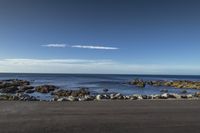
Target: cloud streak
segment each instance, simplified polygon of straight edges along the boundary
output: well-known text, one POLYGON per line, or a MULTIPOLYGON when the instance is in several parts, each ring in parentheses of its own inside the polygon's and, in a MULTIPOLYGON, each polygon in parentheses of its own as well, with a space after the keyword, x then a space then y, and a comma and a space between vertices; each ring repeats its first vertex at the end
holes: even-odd
POLYGON ((44 47, 55 48, 64 48, 69 47, 73 48, 88 49, 104 50, 117 50, 120 48, 114 47, 101 46, 93 45, 74 45, 60 44, 49 44, 45 45, 40 45, 44 47))
POLYGON ((66 44, 49 44, 45 45, 41 45, 42 47, 46 47, 57 48, 65 48, 66 46, 66 44))
POLYGON ((86 45, 73 45, 70 47, 74 48, 78 48, 87 49, 93 49, 106 50, 116 50, 120 48, 115 47, 110 47, 100 46, 86 45))

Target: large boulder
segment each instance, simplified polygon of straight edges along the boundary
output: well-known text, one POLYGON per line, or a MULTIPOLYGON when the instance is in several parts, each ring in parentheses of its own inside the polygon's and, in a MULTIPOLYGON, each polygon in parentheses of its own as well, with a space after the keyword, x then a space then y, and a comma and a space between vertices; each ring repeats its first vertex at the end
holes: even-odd
POLYGON ((169 95, 168 93, 165 93, 160 95, 160 99, 168 99, 169 95))
POLYGON ((168 95, 168 99, 169 98, 175 99, 173 98, 177 99, 180 99, 181 97, 182 96, 174 93, 169 93, 168 95))
POLYGON ((73 102, 74 101, 78 101, 78 98, 76 97, 70 96, 67 98, 68 100, 73 102))
POLYGON ((99 94, 99 95, 96 96, 96 100, 101 100, 105 97, 104 96, 99 94))
POLYGON ((55 99, 52 101, 64 102, 62 101, 67 101, 69 100, 65 97, 62 97, 55 100, 55 99))
POLYGON ((115 94, 110 94, 108 99, 115 100, 117 99, 120 100, 124 99, 124 97, 121 93, 117 93, 115 94))

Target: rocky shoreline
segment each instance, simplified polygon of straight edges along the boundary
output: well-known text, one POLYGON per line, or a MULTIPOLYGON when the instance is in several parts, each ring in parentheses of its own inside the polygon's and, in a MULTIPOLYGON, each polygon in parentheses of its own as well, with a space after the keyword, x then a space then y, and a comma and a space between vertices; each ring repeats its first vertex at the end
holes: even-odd
MULTIPOLYGON (((200 92, 196 92, 195 94, 187 94, 186 92, 181 94, 169 93, 168 92, 166 88, 166 90, 162 90, 161 94, 149 95, 141 95, 137 94, 129 95, 123 95, 119 93, 108 93, 108 89, 104 89, 104 93, 93 95, 90 92, 88 88, 81 88, 78 90, 64 90, 59 88, 59 87, 52 85, 45 85, 33 87, 30 82, 25 80, 12 79, 10 80, 1 80, 0 83, 0 101, 42 101, 42 100, 30 95, 31 94, 35 92, 43 94, 51 94, 52 98, 48 101, 90 101, 111 100, 148 100, 169 99, 175 99, 179 100, 184 99, 191 99, 189 100, 196 99, 196 100, 200 99, 200 92)), ((161 86, 167 86, 181 88, 187 88, 198 89, 199 82, 189 81, 145 81, 136 79, 128 83, 139 87, 145 87, 146 85, 161 86), (193 86, 190 84, 194 83, 193 86)))

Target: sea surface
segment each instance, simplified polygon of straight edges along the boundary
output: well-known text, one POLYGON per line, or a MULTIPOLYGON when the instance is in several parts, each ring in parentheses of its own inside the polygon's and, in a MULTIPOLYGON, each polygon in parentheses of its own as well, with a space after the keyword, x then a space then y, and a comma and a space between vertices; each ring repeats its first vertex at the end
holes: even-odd
MULTIPOLYGON (((126 84, 125 83, 134 79, 153 80, 185 80, 200 81, 200 76, 193 76, 171 75, 122 75, 100 74, 27 74, 7 73, 0 73, 0 80, 9 79, 21 79, 31 81, 31 84, 34 86, 42 85, 46 84, 59 86, 62 89, 70 89, 75 90, 80 88, 81 87, 87 87, 92 94, 103 93, 103 89, 108 89, 110 94, 111 93, 121 93, 125 95, 140 94, 148 94, 146 95, 155 94, 160 94, 162 89, 166 89, 171 93, 180 93, 184 90, 182 89, 178 89, 170 87, 159 87, 147 86, 144 88, 139 88, 135 86, 126 84)), ((47 99, 52 96, 49 95, 51 94, 45 94, 45 95, 37 93, 33 93, 32 95, 39 97, 43 99, 47 99)), ((190 89, 186 91, 191 94, 198 91, 199 90, 190 89)))

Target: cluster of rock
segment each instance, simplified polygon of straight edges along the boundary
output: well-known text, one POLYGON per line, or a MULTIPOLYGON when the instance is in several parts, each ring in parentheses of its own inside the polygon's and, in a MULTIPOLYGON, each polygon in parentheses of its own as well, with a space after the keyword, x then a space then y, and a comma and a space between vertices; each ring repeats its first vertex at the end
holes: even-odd
POLYGON ((54 95, 59 97, 68 96, 79 97, 87 95, 90 95, 90 91, 89 93, 88 88, 81 88, 78 90, 57 90, 51 93, 51 95, 54 95))
POLYGON ((145 87, 146 85, 157 86, 173 87, 176 88, 193 89, 200 89, 200 81, 196 81, 182 80, 167 81, 163 80, 149 81, 144 81, 139 79, 135 79, 135 80, 129 82, 129 84, 134 85, 140 87, 145 87))
POLYGON ((43 86, 39 86, 35 87, 35 91, 37 92, 44 93, 48 93, 56 90, 59 89, 59 88, 53 85, 41 85, 43 86))
POLYGON ((0 100, 8 100, 13 101, 11 100, 18 101, 16 100, 23 101, 37 101, 39 100, 35 97, 28 95, 28 94, 36 92, 43 93, 48 93, 53 91, 57 89, 58 89, 58 87, 51 85, 45 85, 34 87, 30 85, 30 82, 25 80, 12 79, 10 80, 1 80, 0 83, 0 91, 1 95, 0 96, 0 100))
POLYGON ((54 101, 60 100, 63 99, 62 101, 66 100, 71 101, 78 101, 79 99, 83 99, 81 100, 84 101, 84 96, 86 101, 87 100, 92 99, 88 90, 88 88, 81 88, 78 90, 63 90, 59 89, 59 87, 52 85, 47 85, 35 86, 37 87, 30 86, 30 82, 25 80, 21 80, 13 79, 11 80, 1 80, 0 83, 0 100, 19 101, 36 101, 40 100, 35 97, 28 95, 35 92, 46 94, 47 93, 51 93, 52 96, 54 96, 54 101))
POLYGON ((0 93, 16 93, 25 92, 25 91, 33 89, 33 88, 34 87, 30 86, 30 82, 29 81, 21 80, 13 79, 15 80, 4 80, 0 81, 0 93))
POLYGON ((32 96, 26 94, 16 93, 15 95, 5 94, 0 95, 0 101, 40 101, 38 99, 32 96))
MULTIPOLYGON (((153 99, 199 99, 200 97, 200 92, 198 92, 192 95, 193 94, 187 94, 187 93, 186 89, 182 94, 174 94, 168 93, 168 90, 164 89, 165 90, 161 90, 162 94, 152 95, 134 95, 126 96, 119 93, 116 93, 108 94, 108 89, 103 89, 104 93, 102 94, 92 95, 89 90, 88 88, 81 88, 78 90, 65 90, 59 89, 59 87, 52 85, 47 85, 35 86, 37 87, 30 86, 30 82, 25 80, 19 80, 13 79, 15 80, 4 80, 0 81, 0 100, 17 101, 38 101, 40 100, 35 97, 31 96, 30 93, 32 93, 36 92, 45 94, 48 93, 52 95, 53 99, 50 100, 53 101, 86 101, 113 100, 132 100, 153 99)), ((145 82, 141 80, 135 80, 130 83, 130 84, 135 85, 140 87, 144 87, 146 84, 150 84, 150 82, 145 82)), ((151 84, 157 86, 158 84, 162 84, 167 82, 161 82, 155 81, 157 82, 151 82, 151 84)), ((177 83, 178 82, 174 82, 169 85, 173 85, 177 83)))
POLYGON ((146 81, 140 80, 141 79, 136 79, 134 80, 129 82, 130 85, 135 85, 135 86, 144 88, 146 85, 146 81))
POLYGON ((57 90, 51 93, 51 95, 53 95, 54 96, 53 101, 88 101, 92 100, 94 96, 91 96, 89 90, 88 92, 88 88, 81 88, 78 90, 57 90))
POLYGON ((34 92, 47 93, 51 92, 59 88, 53 85, 44 85, 35 87, 31 86, 30 87, 30 82, 25 80, 20 80, 14 79, 12 80, 1 80, 0 83, 0 93, 9 93, 13 94, 18 93, 32 93, 34 92))
POLYGON ((136 94, 129 96, 123 95, 119 93, 114 93, 116 94, 99 94, 95 96, 88 95, 80 96, 75 97, 70 95, 71 96, 57 97, 52 99, 52 101, 93 101, 110 100, 148 100, 165 99, 178 99, 176 100, 185 99, 199 99, 200 97, 200 93, 195 93, 194 95, 190 94, 181 95, 173 93, 167 93, 152 95, 140 95, 136 94))

